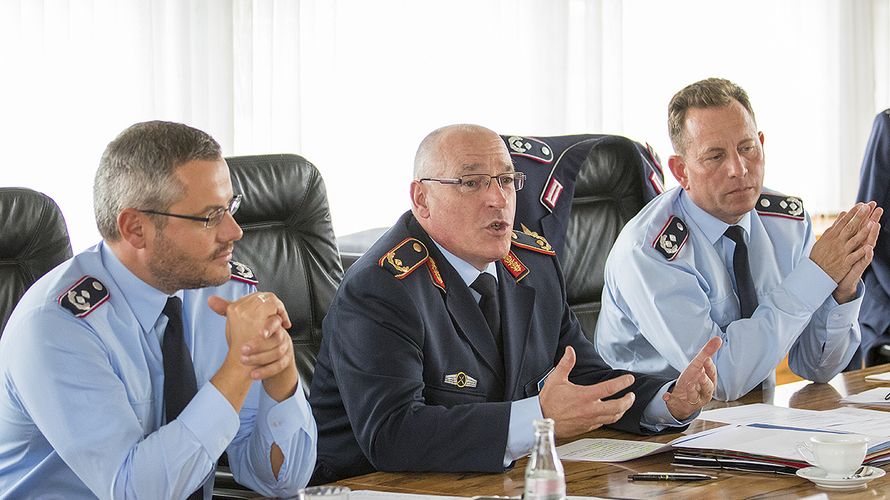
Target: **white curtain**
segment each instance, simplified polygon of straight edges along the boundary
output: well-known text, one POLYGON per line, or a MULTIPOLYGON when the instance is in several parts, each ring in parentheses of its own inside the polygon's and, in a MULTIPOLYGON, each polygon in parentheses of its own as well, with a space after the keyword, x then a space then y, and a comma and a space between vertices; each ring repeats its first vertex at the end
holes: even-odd
POLYGON ((42 190, 58 201, 67 219, 76 251, 98 240, 92 217, 92 178, 103 147, 122 129, 138 120, 159 119, 182 121, 212 133, 228 155, 294 151, 314 162, 325 177, 337 235, 389 224, 408 207, 407 189, 415 147, 428 131, 450 122, 476 122, 504 133, 543 135, 590 132, 622 134, 652 144, 665 160, 671 152, 665 126, 667 101, 682 86, 709 75, 729 77, 748 90, 767 140, 767 186, 801 196, 812 213, 843 210, 855 196, 862 153, 874 114, 890 105, 890 0, 751 0, 744 2, 629 0, 425 0, 68 0, 0 0, 0 137, 4 161, 0 185, 20 185, 42 190))

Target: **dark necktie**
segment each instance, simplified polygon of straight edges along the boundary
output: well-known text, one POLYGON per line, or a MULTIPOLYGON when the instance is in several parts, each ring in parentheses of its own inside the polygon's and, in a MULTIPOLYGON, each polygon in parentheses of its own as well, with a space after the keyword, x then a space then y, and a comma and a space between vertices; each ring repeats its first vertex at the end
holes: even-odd
MULTIPOLYGON (((162 350, 164 370, 164 395, 166 422, 169 423, 176 419, 197 392, 196 378, 191 357, 184 339, 182 313, 182 301, 176 296, 168 298, 163 313, 168 319, 162 344, 162 350)), ((197 500, 203 498, 202 487, 188 496, 188 500, 197 500)))
POLYGON ((497 283, 495 277, 488 273, 482 272, 470 286, 481 295, 479 306, 487 323, 495 341, 499 349, 502 347, 499 304, 497 290, 497 283))
POLYGON ((735 247, 733 257, 733 269, 740 306, 741 318, 750 318, 758 305, 756 293, 750 267, 748 255, 748 249, 743 237, 743 229, 739 226, 733 225, 728 227, 724 234, 735 243, 735 247))

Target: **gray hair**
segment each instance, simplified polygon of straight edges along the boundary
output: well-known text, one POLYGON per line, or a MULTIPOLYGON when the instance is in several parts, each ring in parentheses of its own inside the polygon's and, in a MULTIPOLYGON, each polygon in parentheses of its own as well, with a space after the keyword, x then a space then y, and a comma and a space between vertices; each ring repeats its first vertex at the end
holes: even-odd
POLYGON ((749 114, 752 120, 756 123, 754 112, 747 94, 740 86, 728 80, 720 78, 708 78, 688 85, 673 96, 669 104, 668 115, 668 126, 669 136, 676 154, 684 154, 687 143, 685 135, 685 121, 687 110, 691 108, 703 108, 728 106, 734 100, 740 103, 749 114))
MULTIPOLYGON (((221 147, 209 134, 183 124, 159 121, 151 121, 136 124, 127 128, 109 144, 102 155, 94 183, 94 206, 96 221, 100 233, 107 242, 121 239, 116 220, 122 210, 129 208, 163 211, 184 196, 184 188, 175 176, 175 169, 179 166, 194 160, 222 160, 221 147)), ((159 227, 163 227, 164 221, 159 219, 159 227)))
POLYGON ((452 134, 456 133, 471 134, 483 132, 488 132, 495 135, 498 135, 488 128, 472 124, 455 124, 441 127, 429 133, 421 142, 415 154, 414 169, 414 179, 417 180, 426 177, 434 177, 441 174, 447 166, 442 163, 443 159, 439 147, 443 139, 452 134))

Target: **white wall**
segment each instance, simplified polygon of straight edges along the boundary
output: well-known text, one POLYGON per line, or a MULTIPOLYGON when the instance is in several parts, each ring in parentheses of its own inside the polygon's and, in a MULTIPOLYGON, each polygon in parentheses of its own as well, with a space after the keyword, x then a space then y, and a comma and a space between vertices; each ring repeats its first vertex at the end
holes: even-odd
POLYGON ((407 189, 415 147, 427 132, 446 123, 477 122, 504 133, 543 135, 590 132, 622 134, 652 144, 665 160, 671 152, 666 130, 666 107, 671 95, 684 85, 708 76, 729 77, 748 90, 766 140, 768 186, 803 197, 811 212, 838 211, 851 203, 857 191, 859 163, 874 114, 890 105, 890 0, 751 0, 744 2, 629 0, 502 0, 498 1, 336 0, 210 0, 0 1, 0 143, 5 153, 0 185, 21 185, 44 191, 58 201, 68 221, 76 251, 98 240, 92 217, 92 178, 103 147, 128 124, 147 119, 180 120, 208 131, 220 141, 226 155, 278 152, 299 152, 319 166, 327 184, 337 234, 390 224, 408 205, 407 189))

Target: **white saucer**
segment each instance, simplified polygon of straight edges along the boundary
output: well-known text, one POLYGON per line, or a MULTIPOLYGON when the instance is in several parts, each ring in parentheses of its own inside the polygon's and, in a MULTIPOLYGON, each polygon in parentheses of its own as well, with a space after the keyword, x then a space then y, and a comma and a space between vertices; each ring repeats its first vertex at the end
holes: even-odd
POLYGON ((863 477, 847 479, 841 478, 828 478, 825 471, 817 467, 812 466, 797 470, 796 474, 801 477, 810 480, 822 489, 837 490, 864 489, 867 483, 872 480, 885 476, 885 470, 874 467, 866 467, 863 477))

